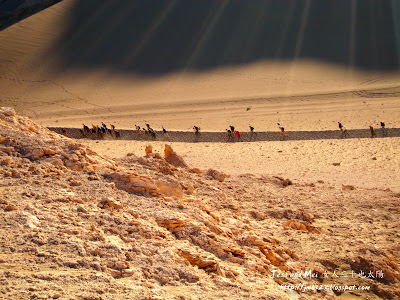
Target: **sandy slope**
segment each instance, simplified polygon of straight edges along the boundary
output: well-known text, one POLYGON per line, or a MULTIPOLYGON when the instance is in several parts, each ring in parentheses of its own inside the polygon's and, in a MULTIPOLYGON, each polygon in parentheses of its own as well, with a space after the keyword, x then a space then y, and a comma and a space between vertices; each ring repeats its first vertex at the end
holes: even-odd
POLYGON ((58 69, 64 59, 59 51, 50 50, 67 28, 69 12, 75 1, 63 1, 44 11, 0 32, 0 100, 2 105, 15 107, 18 112, 29 116, 44 125, 79 126, 83 123, 113 122, 120 128, 133 128, 136 123, 150 122, 155 128, 165 126, 172 130, 188 130, 195 124, 207 130, 221 131, 231 124, 242 130, 252 123, 259 131, 275 129, 277 121, 283 123, 288 130, 306 130, 335 129, 338 119, 350 128, 363 128, 383 120, 391 127, 397 127, 400 114, 398 103, 400 94, 399 75, 380 72, 367 72, 319 61, 262 61, 240 66, 226 66, 215 69, 193 72, 178 72, 161 75, 120 74, 104 69, 58 69))

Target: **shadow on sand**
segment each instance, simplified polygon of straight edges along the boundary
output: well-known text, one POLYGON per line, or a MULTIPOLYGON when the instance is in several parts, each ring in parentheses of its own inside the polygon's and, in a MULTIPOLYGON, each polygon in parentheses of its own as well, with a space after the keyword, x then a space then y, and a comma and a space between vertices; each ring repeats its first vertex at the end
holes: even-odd
POLYGON ((326 0, 322 1, 304 0, 282 0, 278 1, 264 0, 170 0, 117 0, 111 1, 77 0, 70 11, 67 29, 50 51, 56 51, 61 55, 64 66, 92 68, 106 67, 116 71, 122 71, 153 75, 183 70, 201 70, 223 66, 246 64, 262 60, 274 60, 313 59, 368 69, 383 70, 399 70, 399 47, 400 5, 397 1, 367 0, 326 0))

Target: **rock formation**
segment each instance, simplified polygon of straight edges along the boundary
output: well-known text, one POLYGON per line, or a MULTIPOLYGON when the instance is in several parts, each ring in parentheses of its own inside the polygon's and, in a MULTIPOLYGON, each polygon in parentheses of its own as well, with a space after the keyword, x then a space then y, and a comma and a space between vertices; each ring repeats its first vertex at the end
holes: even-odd
POLYGON ((178 155, 172 148, 172 147, 166 144, 165 147, 164 152, 165 156, 165 160, 172 165, 176 167, 181 167, 186 168, 188 167, 183 158, 178 155))

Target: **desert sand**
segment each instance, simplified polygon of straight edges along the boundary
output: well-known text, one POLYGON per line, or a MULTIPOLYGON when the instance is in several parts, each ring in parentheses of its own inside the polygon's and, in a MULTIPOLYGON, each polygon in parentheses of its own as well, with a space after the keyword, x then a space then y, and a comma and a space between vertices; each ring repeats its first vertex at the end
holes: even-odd
MULTIPOLYGON (((317 55, 301 56, 300 42, 288 34, 277 45, 277 53, 284 52, 284 41, 297 45, 293 56, 271 55, 235 61, 226 50, 218 52, 227 63, 214 63, 207 44, 219 14, 235 11, 229 4, 216 4, 216 11, 207 16, 187 55, 179 52, 180 42, 170 38, 159 56, 151 54, 160 37, 177 16, 172 13, 184 2, 172 1, 155 14, 155 23, 136 28, 141 35, 124 40, 124 33, 132 21, 135 10, 113 10, 135 4, 123 1, 104 3, 93 9, 97 1, 65 0, 0 32, 0 107, 0 121, 0 198, 1 240, 0 263, 0 299, 377 299, 400 299, 400 237, 399 228, 400 158, 399 137, 216 143, 194 143, 155 141, 69 139, 49 131, 45 127, 81 128, 82 124, 115 124, 118 129, 134 129, 134 125, 149 123, 157 130, 191 131, 194 124, 204 131, 222 132, 231 124, 244 133, 252 125, 259 131, 277 131, 278 121, 289 131, 337 130, 339 120, 349 129, 377 128, 382 120, 388 128, 400 128, 400 74, 380 51, 387 46, 376 34, 376 42, 382 43, 375 51, 379 54, 370 61, 384 60, 382 69, 355 63, 354 45, 345 51, 350 59, 330 59, 317 55), (360 286, 369 286, 369 291, 284 290, 286 284, 360 286), (311 270, 317 278, 272 277, 277 271, 289 274, 311 270), (165 143, 175 151, 170 159, 165 153, 165 143), (376 277, 357 276, 372 271, 376 277), (150 145, 153 152, 146 155, 145 148, 150 145), (169 43, 178 45, 176 49, 166 47, 169 43), (332 277, 333 272, 347 276, 332 277)), ((137 10, 148 9, 144 1, 137 1, 137 10)), ((333 51, 321 42, 321 46, 335 57, 340 51, 333 51)), ((303 48, 308 49, 306 30, 299 24, 305 38, 303 48)), ((247 44, 243 51, 250 55, 251 50, 247 44)))
MULTIPOLYGON (((333 186, 352 185, 372 189, 390 189, 400 193, 400 180, 398 169, 400 165, 399 138, 379 138, 372 139, 333 140, 266 142, 206 143, 172 143, 174 149, 183 156, 190 165, 202 169, 211 167, 233 175, 237 175, 247 173, 260 175, 265 174, 287 177, 298 182, 309 183, 322 180, 333 186)), ((82 142, 98 152, 111 158, 120 158, 129 153, 137 155, 143 155, 143 149, 149 144, 153 146, 155 151, 162 153, 165 142, 141 141, 107 141, 83 140, 82 142)))

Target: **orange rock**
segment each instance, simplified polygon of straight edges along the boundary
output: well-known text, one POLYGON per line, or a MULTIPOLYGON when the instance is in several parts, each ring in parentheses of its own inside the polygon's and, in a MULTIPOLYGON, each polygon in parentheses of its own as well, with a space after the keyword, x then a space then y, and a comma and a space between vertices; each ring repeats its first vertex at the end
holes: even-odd
POLYGON ((355 190, 356 188, 354 186, 350 185, 342 185, 342 190, 355 190))
POLYGON ((164 152, 165 156, 165 160, 172 165, 176 167, 181 167, 185 168, 189 167, 187 165, 181 156, 180 156, 173 151, 172 147, 166 144, 165 147, 164 152))
POLYGON ((69 184, 71 185, 69 186, 81 186, 84 184, 80 181, 76 180, 71 180, 69 184))
POLYGON ((200 169, 196 168, 193 168, 189 170, 193 173, 199 174, 202 174, 202 171, 200 169))
POLYGON ((181 219, 174 217, 160 217, 156 219, 156 221, 159 226, 163 227, 173 232, 175 231, 179 231, 185 222, 183 219, 181 219))
POLYGON ((41 148, 36 148, 32 149, 29 155, 30 158, 34 159, 38 159, 45 155, 45 153, 43 149, 41 148))
POLYGON ((82 206, 78 206, 77 210, 78 212, 87 213, 88 211, 82 206))
POLYGON ((287 221, 284 225, 284 227, 298 230, 307 231, 307 232, 320 234, 321 232, 321 230, 319 228, 315 227, 304 221, 298 220, 292 220, 294 219, 287 221))
POLYGON ((1 109, 1 113, 0 115, 3 115, 7 117, 11 117, 16 115, 15 110, 11 107, 2 107, 1 109))
POLYGON ((71 170, 76 171, 81 171, 83 170, 85 166, 81 163, 80 162, 76 162, 68 160, 64 160, 64 163, 65 167, 66 167, 71 170))
POLYGON ((21 178, 24 176, 21 174, 22 173, 16 170, 12 170, 11 173, 13 178, 21 178))
POLYGON ((179 254, 183 257, 192 265, 194 265, 200 268, 200 269, 204 269, 207 273, 217 273, 218 268, 220 267, 217 260, 214 257, 206 255, 207 254, 194 253, 188 250, 180 250, 179 254))
POLYGON ((118 209, 122 209, 123 207, 120 202, 115 200, 112 198, 105 198, 98 204, 98 208, 99 207, 103 209, 109 208, 118 209))
POLYGON ((227 176, 223 172, 219 172, 219 171, 213 169, 209 169, 207 173, 207 175, 212 177, 212 178, 221 182, 223 182, 227 176))
POLYGON ((48 158, 44 161, 47 162, 57 167, 63 167, 64 165, 63 161, 61 159, 57 158, 48 158))
POLYGON ((108 271, 112 277, 116 279, 121 278, 123 274, 122 275, 122 271, 110 269, 108 271))
POLYGON ((265 248, 261 248, 260 250, 271 263, 272 264, 276 266, 282 265, 285 261, 283 258, 273 251, 269 249, 265 248))
POLYGON ((52 149, 48 147, 43 147, 43 149, 42 149, 44 153, 44 155, 54 155, 60 153, 60 151, 58 150, 52 149))
POLYGON ((252 235, 245 237, 243 240, 244 243, 250 245, 254 245, 258 246, 265 247, 266 243, 263 241, 258 237, 254 235, 252 235))
POLYGON ((282 181, 282 185, 285 187, 286 187, 293 184, 291 180, 287 179, 286 179, 282 181))
POLYGON ((18 210, 18 207, 12 204, 7 205, 4 209, 6 211, 11 211, 18 210))
POLYGON ((106 176, 110 178, 114 182, 116 187, 125 191, 139 194, 156 196, 160 195, 159 190, 154 181, 150 178, 132 173, 124 172, 116 172, 114 173, 108 173, 106 176))
POLYGON ((169 197, 174 197, 180 199, 182 199, 184 194, 181 185, 176 181, 162 181, 158 180, 160 181, 155 181, 155 184, 162 195, 169 197))
POLYGON ((149 146, 146 146, 145 150, 146 156, 147 156, 152 153, 153 147, 151 145, 147 145, 149 146))

